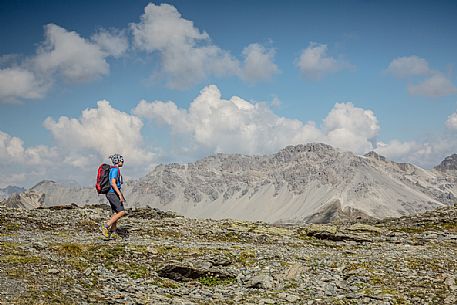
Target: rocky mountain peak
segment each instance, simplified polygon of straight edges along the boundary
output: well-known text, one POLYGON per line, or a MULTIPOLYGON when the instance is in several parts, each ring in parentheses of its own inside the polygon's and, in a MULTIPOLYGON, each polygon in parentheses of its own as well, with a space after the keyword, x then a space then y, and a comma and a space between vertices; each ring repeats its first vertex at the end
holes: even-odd
POLYGON ((446 157, 439 165, 434 168, 441 171, 456 170, 457 170, 457 154, 453 154, 451 155, 446 157))
POLYGON ((366 157, 375 159, 381 161, 386 161, 386 158, 384 156, 380 155, 374 151, 371 151, 367 153, 364 156, 366 157))
POLYGON ((279 151, 277 154, 283 155, 286 154, 294 155, 298 155, 306 153, 313 153, 321 155, 327 154, 332 155, 338 152, 338 150, 331 146, 323 143, 307 143, 309 144, 290 145, 279 151))
POLYGON ((56 184, 56 182, 52 180, 43 180, 37 183, 37 184, 30 188, 31 190, 40 188, 45 187, 51 186, 56 184))

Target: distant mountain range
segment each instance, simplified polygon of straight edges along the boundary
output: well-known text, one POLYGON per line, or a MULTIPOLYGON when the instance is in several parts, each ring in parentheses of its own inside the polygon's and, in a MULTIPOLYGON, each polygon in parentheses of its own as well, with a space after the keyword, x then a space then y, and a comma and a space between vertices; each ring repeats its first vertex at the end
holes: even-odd
MULTIPOLYGON (((289 146, 275 154, 262 156, 250 156, 235 154, 217 154, 189 164, 175 164, 159 165, 142 179, 128 181, 123 187, 127 201, 127 207, 151 206, 164 210, 171 210, 190 217, 223 219, 228 218, 247 220, 259 220, 275 223, 320 222, 372 217, 377 218, 396 217, 424 211, 447 205, 454 205, 457 201, 457 155, 448 156, 440 165, 431 170, 426 170, 412 164, 391 162, 374 152, 361 156, 336 149, 326 144, 314 143, 305 145, 289 146)), ((76 187, 50 181, 42 181, 24 193, 44 194, 43 205, 82 204, 107 202, 104 196, 98 196, 94 188, 76 187)))
POLYGON ((9 197, 14 194, 16 194, 24 192, 26 189, 22 187, 14 186, 8 186, 4 188, 0 188, 0 201, 9 197))

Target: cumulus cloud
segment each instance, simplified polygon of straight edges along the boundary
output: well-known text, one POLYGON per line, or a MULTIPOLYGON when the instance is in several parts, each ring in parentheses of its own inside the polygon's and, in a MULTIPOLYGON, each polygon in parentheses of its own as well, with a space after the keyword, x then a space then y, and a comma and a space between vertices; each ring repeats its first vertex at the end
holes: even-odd
POLYGON ((54 24, 48 24, 45 28, 45 41, 38 50, 36 57, 33 59, 33 63, 39 71, 45 74, 59 73, 68 80, 73 81, 80 81, 93 79, 107 74, 110 69, 105 59, 107 53, 103 52, 99 46, 83 38, 77 32, 69 31, 61 27, 54 24))
POLYGON ((298 145, 304 138, 311 140, 316 139, 319 133, 313 124, 304 124, 300 121, 277 117, 266 105, 261 103, 253 104, 238 97, 233 97, 229 100, 222 99, 221 94, 217 87, 213 85, 203 89, 200 94, 191 104, 189 110, 180 109, 172 102, 162 102, 158 101, 150 103, 144 101, 140 102, 133 112, 135 114, 169 126, 174 134, 184 134, 191 137, 197 145, 205 147, 208 152, 247 153, 273 152, 279 147, 283 147, 292 142, 298 145), (284 134, 290 134, 286 139, 284 134))
POLYGON ((457 130, 457 112, 454 113, 450 115, 445 123, 446 127, 451 130, 457 130))
POLYGON ((329 142, 338 147, 357 152, 366 152, 372 149, 375 144, 374 142, 380 128, 375 114, 370 110, 354 107, 353 103, 337 103, 324 120, 324 129, 329 142))
POLYGON ((198 29, 193 22, 182 17, 178 10, 174 6, 167 4, 156 5, 150 2, 146 7, 139 23, 133 23, 129 26, 133 34, 133 45, 138 49, 146 52, 159 54, 161 70, 155 73, 165 80, 167 85, 172 88, 185 88, 195 84, 211 76, 237 76, 249 82, 255 82, 269 79, 279 70, 273 62, 274 50, 265 48, 259 44, 252 44, 243 49, 244 62, 243 64, 229 53, 211 42, 210 36, 205 32, 198 29))
POLYGON ((392 160, 397 160, 402 159, 406 156, 410 155, 414 152, 419 150, 420 145, 413 141, 407 142, 402 142, 396 139, 389 142, 390 143, 378 142, 377 145, 376 152, 392 160))
POLYGON ((257 154, 264 153, 273 153, 286 146, 309 142, 323 142, 360 153, 373 149, 371 143, 376 136, 379 129, 376 118, 372 112, 355 107, 350 103, 344 104, 337 104, 324 121, 322 128, 317 127, 314 122, 305 122, 276 115, 265 103, 252 103, 236 96, 226 100, 222 98, 221 93, 216 86, 212 85, 203 89, 198 97, 192 102, 187 110, 178 108, 175 103, 157 101, 151 102, 141 101, 132 112, 138 116, 150 119, 160 124, 164 124, 169 127, 174 135, 181 135, 190 142, 189 147, 206 147, 205 153, 214 152, 257 154))
POLYGON ((450 79, 440 72, 430 68, 428 62, 424 59, 414 55, 407 57, 400 57, 395 59, 391 62, 386 70, 389 73, 400 78, 410 78, 419 76, 424 77, 419 83, 407 85, 409 94, 431 97, 436 97, 445 96, 457 93, 457 88, 452 83, 450 79))
POLYGON ((74 154, 67 159, 73 165, 79 165, 84 166, 86 158, 88 152, 96 152, 100 158, 105 158, 112 153, 121 153, 129 163, 138 165, 143 163, 152 161, 154 156, 151 152, 147 152, 143 147, 143 142, 141 131, 143 124, 139 118, 120 111, 111 107, 107 100, 97 102, 97 108, 87 109, 83 111, 79 119, 62 116, 56 121, 49 117, 44 122, 44 127, 48 129, 53 135, 59 146, 74 154))
POLYGON ((150 2, 145 8, 145 12, 141 17, 141 21, 130 25, 133 35, 133 43, 136 48, 148 52, 159 52, 161 59, 161 74, 166 75, 168 85, 173 88, 180 88, 189 86, 204 79, 210 75, 218 75, 235 74, 239 73, 239 63, 227 52, 212 44, 207 33, 201 31, 195 27, 192 21, 184 19, 174 6, 167 4, 156 5, 150 2))
POLYGON ((0 158, 2 162, 25 163, 30 165, 34 165, 39 164, 50 162, 50 158, 51 159, 56 156, 56 152, 52 149, 46 146, 41 145, 28 148, 25 148, 23 140, 17 137, 8 134, 4 132, 0 131, 0 158))
POLYGON ((434 74, 417 85, 409 85, 408 90, 411 95, 418 95, 432 97, 446 96, 452 94, 457 93, 457 89, 448 78, 446 78, 443 74, 439 73, 434 74))
POLYGON ((382 142, 378 142, 375 151, 382 155, 383 155, 392 160, 399 162, 408 162, 427 168, 431 168, 437 165, 447 156, 457 152, 457 140, 454 132, 457 128, 457 113, 452 113, 445 122, 445 124, 449 130, 446 132, 415 141, 401 141, 397 139, 393 139, 387 143, 382 142))
POLYGON ((99 101, 96 108, 83 110, 79 118, 71 118, 62 116, 55 120, 49 117, 43 123, 44 127, 50 131, 54 139, 54 146, 38 146, 26 147, 22 139, 0 131, 0 168, 4 176, 17 177, 13 179, 0 179, 0 185, 12 182, 30 186, 45 178, 59 181, 68 180, 77 180, 83 185, 93 185, 97 167, 102 162, 110 162, 107 157, 114 153, 121 153, 126 161, 126 167, 123 173, 125 177, 138 177, 143 175, 154 166, 158 155, 147 149, 143 142, 141 131, 143 123, 138 117, 115 109, 106 101, 99 101))
MULTIPOLYGON (((106 60, 108 56, 119 57, 128 49, 128 42, 124 32, 100 30, 92 37, 92 41, 84 38, 74 31, 69 31, 55 24, 47 24, 45 28, 45 39, 37 49, 36 54, 19 62, 6 61, 12 65, 0 69, 0 102, 13 102, 19 99, 38 99, 44 97, 58 76, 69 82, 89 81, 109 74, 109 66, 106 60)), ((8 58, 12 58, 11 54, 8 58)))
POLYGON ((241 77, 245 80, 252 82, 271 79, 271 77, 279 71, 277 65, 273 61, 275 53, 274 49, 267 49, 259 44, 251 44, 243 50, 244 62, 243 69, 241 77))
POLYGON ((319 44, 312 41, 307 48, 303 50, 298 60, 297 65, 305 78, 317 80, 320 79, 329 74, 334 73, 341 70, 352 66, 348 63, 343 61, 332 57, 327 55, 327 49, 328 49, 326 44, 319 44))
POLYGON ((407 141, 403 142, 398 140, 392 140, 388 143, 378 142, 378 147, 375 151, 391 160, 398 162, 407 162, 426 168, 432 168, 440 163, 445 157, 454 153, 457 151, 457 141, 455 140, 455 136, 445 134, 421 141, 407 141))
POLYGON ((431 71, 428 64, 426 60, 415 55, 407 57, 400 57, 395 59, 391 61, 386 71, 391 74, 397 77, 421 76, 430 74, 431 71))
POLYGON ((126 35, 124 31, 113 30, 109 31, 104 29, 102 29, 92 36, 92 40, 96 43, 105 54, 110 55, 114 57, 119 57, 123 55, 127 51, 128 47, 128 40, 126 35))
POLYGON ((19 67, 11 68, 0 69, 0 101, 11 102, 15 102, 18 98, 23 99, 33 99, 42 98, 48 89, 50 84, 48 82, 38 79, 35 73, 29 71, 19 67))
POLYGON ((0 186, 13 185, 21 184, 32 180, 36 181, 39 173, 43 173, 45 167, 52 167, 56 162, 58 154, 56 150, 43 145, 29 147, 25 147, 22 139, 8 134, 0 130, 0 168, 2 172, 2 177, 0 180, 0 186))

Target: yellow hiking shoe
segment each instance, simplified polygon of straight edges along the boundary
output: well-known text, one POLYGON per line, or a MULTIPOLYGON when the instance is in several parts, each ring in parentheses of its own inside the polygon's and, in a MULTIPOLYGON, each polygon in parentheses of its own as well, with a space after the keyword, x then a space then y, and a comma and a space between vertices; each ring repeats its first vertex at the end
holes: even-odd
POLYGON ((100 229, 100 230, 102 234, 105 238, 110 238, 110 233, 108 229, 108 227, 107 229, 103 223, 102 222, 100 229))
POLYGON ((119 237, 119 236, 117 232, 115 231, 111 231, 110 233, 110 237, 114 239, 120 238, 119 237))

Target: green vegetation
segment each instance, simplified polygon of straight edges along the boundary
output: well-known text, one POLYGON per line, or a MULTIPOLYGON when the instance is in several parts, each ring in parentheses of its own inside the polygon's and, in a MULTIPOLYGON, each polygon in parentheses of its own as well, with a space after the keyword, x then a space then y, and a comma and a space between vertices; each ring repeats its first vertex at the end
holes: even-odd
POLYGON ((247 250, 243 250, 245 251, 241 251, 237 258, 237 261, 243 265, 245 267, 254 265, 256 261, 256 255, 255 251, 247 250))
POLYGON ((145 265, 139 264, 132 262, 124 262, 122 263, 117 263, 114 265, 112 265, 112 268, 119 272, 121 272, 125 273, 130 277, 134 279, 145 278, 149 277, 150 273, 149 268, 145 265))
POLYGON ((21 228, 20 224, 16 223, 7 222, 2 224, 2 227, 1 231, 8 232, 14 232, 19 231, 20 227, 21 228))
POLYGON ((14 255, 2 255, 0 258, 0 263, 8 264, 30 264, 39 263, 41 260, 41 258, 36 256, 32 256, 14 255))
POLYGON ((31 304, 31 300, 34 300, 35 304, 47 304, 51 305, 58 304, 67 304, 69 305, 74 304, 78 304, 74 300, 64 295, 61 291, 53 289, 49 289, 41 290, 33 288, 24 293, 20 295, 14 300, 13 304, 22 305, 27 305, 31 304))

